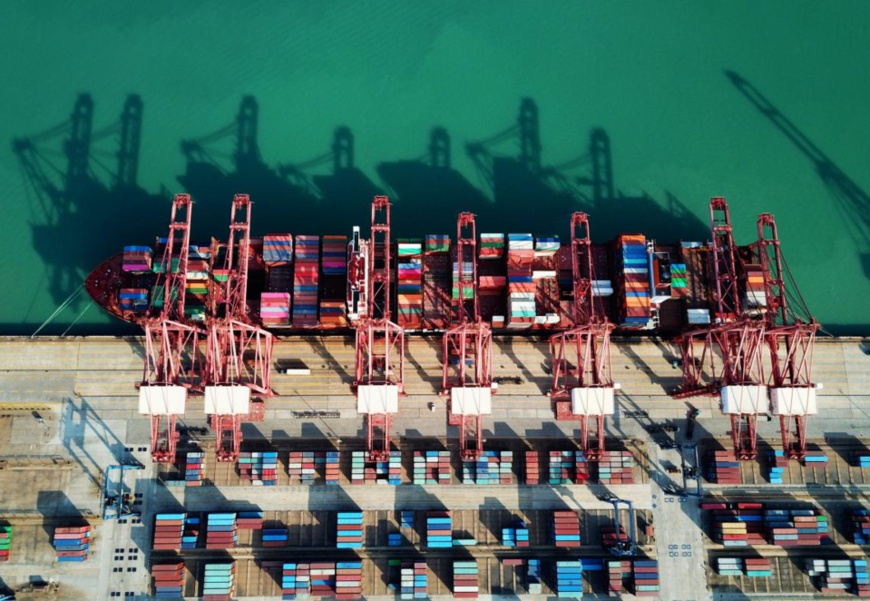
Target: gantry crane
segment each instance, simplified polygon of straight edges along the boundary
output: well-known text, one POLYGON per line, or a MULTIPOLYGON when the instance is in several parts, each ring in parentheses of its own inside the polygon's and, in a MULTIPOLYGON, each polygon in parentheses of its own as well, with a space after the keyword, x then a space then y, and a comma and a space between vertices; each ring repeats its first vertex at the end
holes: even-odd
POLYGON ((623 557, 636 555, 637 549, 636 524, 636 518, 632 502, 630 501, 616 498, 612 498, 608 501, 613 505, 614 525, 616 536, 616 544, 609 550, 612 554, 623 557), (620 505, 625 505, 628 513, 629 531, 627 541, 620 540, 620 536, 622 528, 620 518, 620 505))
POLYGON ((550 393, 558 420, 579 420, 581 427, 581 447, 587 458, 594 461, 603 455, 605 449, 604 418, 614 413, 614 395, 620 386, 612 381, 610 350, 610 335, 614 327, 605 317, 600 303, 596 301, 593 283, 595 279, 588 214, 576 212, 570 217, 573 289, 573 328, 550 337, 550 348, 552 364, 552 383, 550 393), (590 440, 590 425, 594 421, 596 442, 593 446, 590 440))
POLYGON ((477 264, 475 215, 464 212, 458 215, 454 291, 457 297, 454 301, 454 326, 445 332, 443 340, 443 371, 441 395, 449 398, 449 424, 460 428, 460 451, 463 460, 475 460, 481 456, 483 449, 482 426, 482 416, 491 414, 491 396, 497 390, 492 378, 492 332, 490 326, 480 318, 477 264))
POLYGON ((271 396, 271 363, 273 335, 255 323, 249 312, 247 301, 247 285, 250 256, 250 223, 252 202, 247 194, 236 194, 233 200, 228 241, 226 245, 224 267, 227 278, 222 286, 214 286, 209 303, 211 311, 208 323, 204 396, 206 414, 210 415, 212 428, 216 434, 216 453, 218 461, 237 461, 242 439, 241 424, 242 417, 250 413, 252 392, 264 396, 271 396))
POLYGON ((353 237, 349 244, 348 293, 349 311, 355 330, 355 374, 353 389, 356 396, 358 413, 364 416, 367 434, 367 448, 370 461, 385 461, 389 455, 392 416, 398 413, 399 396, 404 396, 404 362, 405 348, 404 329, 391 320, 391 307, 392 255, 390 231, 390 202, 387 196, 374 196, 371 210, 371 238, 363 241, 359 235, 359 228, 355 228, 353 237))
POLYGON ((724 198, 714 196, 710 203, 712 242, 712 257, 715 285, 713 297, 714 325, 684 332, 678 340, 682 355, 683 378, 681 386, 674 396, 682 398, 704 394, 719 394, 722 412, 731 417, 731 432, 735 454, 739 460, 752 460, 757 456, 756 435, 757 416, 768 411, 768 403, 762 359, 762 345, 764 341, 764 323, 747 312, 741 300, 741 290, 744 267, 734 242, 728 206, 724 198))
POLYGON ((152 459, 156 462, 165 463, 174 461, 178 436, 176 429, 177 416, 184 414, 188 392, 197 387, 201 357, 199 328, 189 323, 185 316, 185 286, 188 262, 192 205, 189 194, 178 194, 173 201, 169 231, 148 312, 138 321, 145 333, 145 357, 143 378, 139 388, 139 413, 151 416, 151 445, 152 459))
POLYGON ((801 460, 806 456, 806 416, 817 413, 816 392, 822 385, 812 382, 812 364, 815 336, 820 326, 809 312, 801 296, 791 282, 786 282, 790 275, 781 253, 776 224, 773 215, 763 212, 758 219, 758 242, 755 248, 761 266, 764 280, 766 305, 764 341, 770 357, 771 368, 770 379, 770 394, 771 410, 780 420, 783 450, 787 458, 801 460))

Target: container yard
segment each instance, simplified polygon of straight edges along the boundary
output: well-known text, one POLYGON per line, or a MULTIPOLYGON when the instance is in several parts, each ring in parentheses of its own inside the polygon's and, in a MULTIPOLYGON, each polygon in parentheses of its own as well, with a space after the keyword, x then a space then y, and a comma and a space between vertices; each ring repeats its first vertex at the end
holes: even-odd
POLYGON ((0 382, 0 558, 4 560, 3 585, 27 599, 38 572, 57 599, 126 598, 386 599, 603 596, 697 601, 739 594, 786 598, 790 595, 866 596, 870 504, 865 498, 869 451, 858 431, 870 425, 863 406, 870 398, 870 365, 860 340, 815 338, 820 325, 786 310, 773 216, 759 216, 757 240, 741 247, 733 241, 727 203, 719 197, 710 201, 712 242, 659 245, 640 234, 625 234, 605 246, 591 243, 589 215, 574 213, 568 241, 528 234, 478 234, 474 214, 459 214, 456 235, 392 239, 388 198, 374 198, 371 231, 356 228, 351 237, 279 234, 250 238, 251 199, 239 194, 232 204, 233 241, 205 247, 190 242, 191 199, 179 196, 174 204, 169 236, 152 247, 129 247, 117 257, 116 279, 101 277, 106 310, 143 327, 143 338, 7 339, 0 347, 5 376, 0 382))

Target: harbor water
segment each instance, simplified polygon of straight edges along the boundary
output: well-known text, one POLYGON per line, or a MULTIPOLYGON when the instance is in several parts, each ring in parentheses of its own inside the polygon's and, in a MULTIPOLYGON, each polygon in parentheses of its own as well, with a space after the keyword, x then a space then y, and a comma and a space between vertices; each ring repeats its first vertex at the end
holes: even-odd
POLYGON ((476 211, 479 230, 568 236, 568 216, 573 209, 590 212, 593 238, 602 242, 619 233, 642 232, 663 242, 709 239, 709 197, 727 197, 738 244, 754 240, 758 212, 775 214, 786 260, 806 302, 828 333, 870 335, 870 118, 870 64, 865 60, 870 14, 863 0, 832 3, 683 0, 667 3, 558 1, 543 3, 485 0, 478 2, 215 2, 200 6, 164 1, 114 4, 87 0, 66 4, 44 1, 9 4, 0 23, 3 92, 0 96, 0 195, 5 217, 0 246, 0 333, 30 335, 54 314, 43 334, 135 333, 102 313, 80 289, 87 272, 127 244, 148 244, 167 231, 171 193, 188 191, 194 196, 193 239, 226 235, 233 193, 249 192, 254 202, 253 233, 347 234, 354 223, 366 227, 372 194, 389 193, 394 202, 394 237, 455 233, 456 211, 476 211), (118 165, 124 103, 142 113, 140 152, 118 165), (90 145, 77 153, 68 143, 73 109, 93 116, 90 145), (237 150, 236 120, 241 106, 256 117, 255 145, 237 150), (521 161, 519 114, 527 126, 538 120, 540 152, 533 140, 521 161), (597 157, 612 166, 612 179, 595 186, 590 150, 594 143, 597 157))

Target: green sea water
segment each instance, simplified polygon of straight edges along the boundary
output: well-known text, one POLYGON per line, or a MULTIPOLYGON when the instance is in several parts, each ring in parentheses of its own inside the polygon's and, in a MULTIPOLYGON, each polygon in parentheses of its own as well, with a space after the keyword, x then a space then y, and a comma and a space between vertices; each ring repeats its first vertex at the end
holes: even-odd
POLYGON ((870 334, 870 117, 870 63, 867 59, 870 13, 866 0, 827 3, 787 0, 623 2, 481 0, 476 2, 181 2, 116 3, 87 0, 64 3, 45 1, 6 3, 0 23, 0 198, 5 214, 0 247, 0 334, 30 334, 61 307, 45 333, 87 334, 126 331, 81 295, 65 305, 93 266, 126 244, 147 244, 167 230, 169 193, 188 191, 194 195, 194 238, 225 232, 233 192, 252 193, 254 232, 345 233, 352 222, 365 225, 372 193, 391 193, 397 234, 451 233, 454 211, 467 207, 480 213, 479 230, 568 235, 567 215, 576 208, 590 211, 594 237, 602 241, 619 232, 642 231, 663 241, 709 237, 707 207, 711 195, 728 198, 738 244, 752 241, 759 211, 775 214, 784 253, 808 306, 830 333, 870 334), (257 138, 262 165, 233 165, 234 135, 201 145, 205 153, 191 164, 179 145, 233 124, 244 95, 253 96, 259 108, 257 138), (69 131, 37 137, 68 120, 80 93, 93 100, 93 140, 86 179, 68 186, 64 145, 69 131), (128 93, 141 95, 143 110, 141 149, 135 188, 113 187, 119 133, 114 128, 128 93), (599 127, 610 140, 614 193, 595 199, 588 184, 590 132, 599 127), (515 159, 521 152, 514 126, 524 98, 538 110, 542 169, 529 171, 515 159), (354 140, 353 169, 335 170, 328 154, 338 127, 348 127, 354 140), (437 170, 426 163, 430 131, 442 126, 449 136, 450 164, 437 170), (470 154, 468 145, 505 133, 470 154), (273 175, 281 164, 287 177, 273 175))

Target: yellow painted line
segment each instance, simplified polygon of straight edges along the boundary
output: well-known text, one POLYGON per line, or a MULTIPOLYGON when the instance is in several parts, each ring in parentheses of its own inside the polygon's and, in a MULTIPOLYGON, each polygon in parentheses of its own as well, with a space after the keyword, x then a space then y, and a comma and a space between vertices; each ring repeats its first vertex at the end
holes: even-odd
POLYGON ((19 402, 6 402, 0 401, 0 411, 48 411, 52 409, 52 406, 48 404, 23 404, 19 402))

